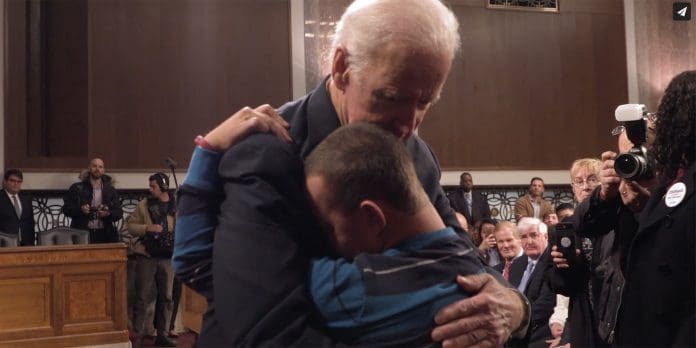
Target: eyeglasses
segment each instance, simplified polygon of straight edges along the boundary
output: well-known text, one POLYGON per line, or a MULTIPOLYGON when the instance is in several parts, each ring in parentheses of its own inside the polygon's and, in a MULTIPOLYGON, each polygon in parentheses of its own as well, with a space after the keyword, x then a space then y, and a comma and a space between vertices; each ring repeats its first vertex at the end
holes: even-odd
POLYGON ((587 187, 592 187, 598 184, 599 182, 598 178, 593 175, 588 177, 584 180, 581 178, 574 178, 572 182, 572 185, 578 187, 582 187, 585 185, 589 186, 587 187))
MULTIPOLYGON (((625 131, 625 127, 624 125, 620 125, 612 129, 611 133, 614 137, 615 136, 619 135, 625 131)), ((657 114, 655 113, 647 113, 643 118, 643 119, 652 123, 656 122, 657 118, 657 114)), ((652 128, 648 126, 648 130, 652 130, 652 128)))

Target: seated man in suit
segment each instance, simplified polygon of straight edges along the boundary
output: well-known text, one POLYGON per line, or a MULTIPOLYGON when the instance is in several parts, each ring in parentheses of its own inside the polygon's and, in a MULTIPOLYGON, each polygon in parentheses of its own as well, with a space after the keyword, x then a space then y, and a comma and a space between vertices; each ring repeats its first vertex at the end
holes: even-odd
POLYGON ((517 228, 526 257, 520 257, 514 260, 510 268, 510 274, 509 281, 513 286, 517 286, 518 290, 525 294, 531 303, 532 311, 529 330, 525 342, 519 342, 523 345, 535 346, 544 344, 545 339, 550 338, 551 334, 548 323, 556 303, 556 295, 552 290, 548 279, 544 273, 553 266, 549 259, 547 226, 538 219, 526 217, 519 221, 517 228))
POLYGON ((31 246, 35 245, 35 225, 32 206, 30 198, 20 194, 21 188, 23 181, 23 173, 18 169, 9 169, 4 173, 3 186, 4 193, 0 195, 0 232, 18 236, 19 245, 24 246, 31 246))
POLYGON ((364 345, 420 345, 433 343, 429 335, 435 324, 431 319, 444 305, 469 296, 454 282, 458 274, 467 275, 485 272, 475 248, 452 228, 446 226, 421 186, 405 146, 394 136, 375 125, 367 123, 353 123, 340 128, 323 140, 305 161, 306 185, 313 210, 327 233, 340 258, 326 257, 313 261, 310 278, 310 292, 325 325, 333 336, 344 343, 364 345))
POLYGON ((470 226, 476 226, 477 222, 492 216, 485 196, 479 192, 473 192, 473 179, 471 173, 465 172, 460 175, 460 187, 448 195, 448 198, 453 209, 465 216, 470 226))
POLYGON ((518 232, 515 224, 509 221, 500 221, 495 228, 494 235, 498 250, 502 258, 501 262, 493 268, 502 273, 504 279, 509 280, 509 270, 513 261, 524 254, 518 232))

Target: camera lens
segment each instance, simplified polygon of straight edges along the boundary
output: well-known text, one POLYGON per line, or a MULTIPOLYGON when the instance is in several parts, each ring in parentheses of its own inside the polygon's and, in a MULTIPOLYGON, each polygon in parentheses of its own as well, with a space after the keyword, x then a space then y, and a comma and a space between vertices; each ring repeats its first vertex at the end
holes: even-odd
POLYGON ((639 173, 641 165, 640 160, 637 156, 633 154, 628 153, 626 154, 622 154, 617 157, 614 164, 615 170, 619 176, 624 178, 631 179, 639 173))

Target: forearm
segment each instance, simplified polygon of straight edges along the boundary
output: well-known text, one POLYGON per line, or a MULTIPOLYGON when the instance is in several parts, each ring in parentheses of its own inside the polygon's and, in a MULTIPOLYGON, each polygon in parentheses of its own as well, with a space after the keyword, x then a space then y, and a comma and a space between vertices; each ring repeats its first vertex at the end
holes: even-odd
POLYGON ((177 223, 175 237, 175 245, 172 262, 174 271, 182 281, 194 289, 206 293, 208 297, 212 297, 211 269, 210 268, 214 237, 214 230, 217 225, 217 214, 220 202, 220 193, 215 193, 220 191, 220 180, 217 170, 221 155, 215 152, 195 147, 189 166, 189 171, 178 192, 177 207, 177 223))

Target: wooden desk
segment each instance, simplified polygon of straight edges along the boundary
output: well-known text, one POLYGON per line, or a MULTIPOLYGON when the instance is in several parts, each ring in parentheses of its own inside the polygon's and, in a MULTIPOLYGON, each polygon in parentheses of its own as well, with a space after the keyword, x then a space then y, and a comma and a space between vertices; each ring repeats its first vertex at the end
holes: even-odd
POLYGON ((107 244, 77 245, 0 248, 0 347, 59 347, 97 345, 121 343, 129 344, 127 325, 126 296, 126 245, 121 243, 107 244))
POLYGON ((185 285, 182 285, 182 322, 183 326, 199 334, 200 334, 202 325, 202 316, 207 308, 207 302, 204 297, 185 285))

